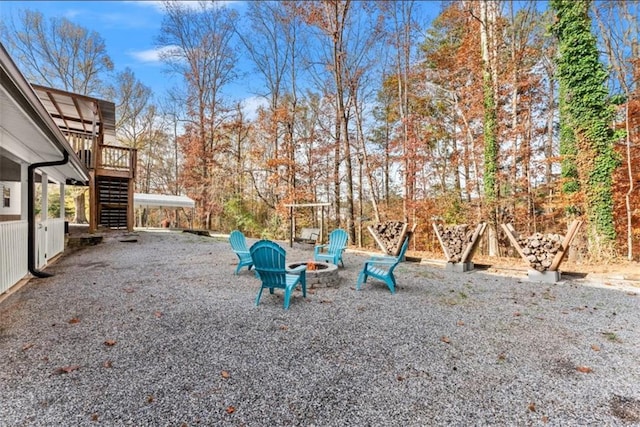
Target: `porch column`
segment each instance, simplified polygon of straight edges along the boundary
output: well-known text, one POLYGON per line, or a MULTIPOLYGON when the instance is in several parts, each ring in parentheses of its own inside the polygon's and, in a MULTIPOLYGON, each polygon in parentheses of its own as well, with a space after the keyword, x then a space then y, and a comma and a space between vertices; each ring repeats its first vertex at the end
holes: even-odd
POLYGON ((28 164, 24 162, 20 162, 20 195, 21 193, 20 202, 20 220, 24 221, 28 221, 28 164))
POLYGON ((41 191, 42 195, 41 212, 41 222, 47 221, 48 217, 48 176, 45 172, 41 172, 41 191))
POLYGON ((62 181, 59 185, 60 205, 60 211, 59 218, 63 220, 64 221, 66 216, 65 207, 65 185, 62 181))

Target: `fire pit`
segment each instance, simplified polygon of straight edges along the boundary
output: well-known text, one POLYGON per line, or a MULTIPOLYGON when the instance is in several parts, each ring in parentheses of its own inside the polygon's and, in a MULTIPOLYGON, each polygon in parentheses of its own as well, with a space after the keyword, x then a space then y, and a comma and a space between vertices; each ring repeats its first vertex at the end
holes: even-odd
POLYGON ((311 261, 307 261, 305 262, 295 262, 287 265, 287 269, 294 269, 303 265, 307 265, 306 274, 306 280, 307 286, 311 288, 326 287, 337 287, 339 284, 340 278, 338 274, 338 267, 334 264, 311 261))

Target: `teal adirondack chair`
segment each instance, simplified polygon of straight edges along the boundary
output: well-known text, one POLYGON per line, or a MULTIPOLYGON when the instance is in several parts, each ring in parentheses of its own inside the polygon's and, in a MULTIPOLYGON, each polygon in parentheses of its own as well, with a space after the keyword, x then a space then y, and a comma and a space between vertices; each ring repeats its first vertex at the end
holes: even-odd
POLYGON ((235 272, 236 276, 238 274, 242 267, 247 266, 249 271, 253 266, 253 261, 246 243, 246 240, 244 234, 238 230, 233 230, 229 237, 229 241, 233 251, 239 258, 239 262, 235 272))
POLYGON ((290 301, 291 294, 297 285, 301 286, 303 297, 306 297, 306 264, 292 270, 287 270, 286 265, 286 253, 284 249, 274 242, 267 240, 260 240, 250 247, 250 252, 258 278, 261 280, 262 284, 255 301, 256 306, 258 305, 263 291, 266 287, 272 295, 276 288, 284 290, 284 310, 288 309, 290 301))
POLYGON ((329 236, 329 244, 317 245, 314 248, 314 260, 319 262, 322 261, 326 261, 338 265, 338 261, 344 266, 342 255, 347 246, 348 235, 346 231, 342 229, 336 229, 331 232, 329 236))
POLYGON ((362 270, 359 274, 356 289, 359 291, 361 287, 367 280, 369 276, 382 281, 387 285, 393 295, 395 292, 396 284, 396 280, 393 272, 397 265, 404 260, 405 253, 411 236, 407 235, 397 257, 389 256, 375 256, 368 259, 365 263, 362 270))

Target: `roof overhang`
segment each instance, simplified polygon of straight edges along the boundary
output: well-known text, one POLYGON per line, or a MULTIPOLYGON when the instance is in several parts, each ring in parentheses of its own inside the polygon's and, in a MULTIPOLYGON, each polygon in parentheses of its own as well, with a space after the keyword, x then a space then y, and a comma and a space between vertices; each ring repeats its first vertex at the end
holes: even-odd
POLYGON ((69 162, 65 165, 42 168, 52 180, 63 183, 67 181, 82 182, 87 182, 89 178, 88 170, 84 166, 75 153, 65 137, 42 104, 32 87, 21 73, 2 45, 0 43, 0 155, 8 157, 17 162, 31 164, 61 160, 65 151, 69 154, 69 162))
POLYGON ((195 208, 195 201, 185 196, 184 196, 152 194, 140 193, 134 193, 134 207, 172 207, 195 208))

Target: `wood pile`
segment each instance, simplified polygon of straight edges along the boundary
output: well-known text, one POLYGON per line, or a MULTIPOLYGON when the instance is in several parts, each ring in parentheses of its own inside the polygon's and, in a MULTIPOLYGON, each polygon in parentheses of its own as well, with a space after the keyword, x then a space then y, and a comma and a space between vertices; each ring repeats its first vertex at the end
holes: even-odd
POLYGON ((401 247, 404 242, 404 238, 407 233, 408 224, 400 221, 386 221, 383 223, 374 224, 368 227, 369 230, 378 244, 385 253, 389 255, 396 256, 400 251, 401 247))
POLYGON ((441 240, 441 244, 446 247, 445 254, 448 257, 447 261, 456 263, 462 261, 462 256, 467 246, 473 242, 474 230, 468 229, 468 224, 445 226, 442 224, 436 224, 437 231, 441 240))
POLYGON ((538 271, 547 271, 551 266, 557 253, 562 250, 563 236, 556 234, 548 234, 536 233, 531 236, 524 238, 516 238, 523 256, 529 263, 530 267, 538 271))

